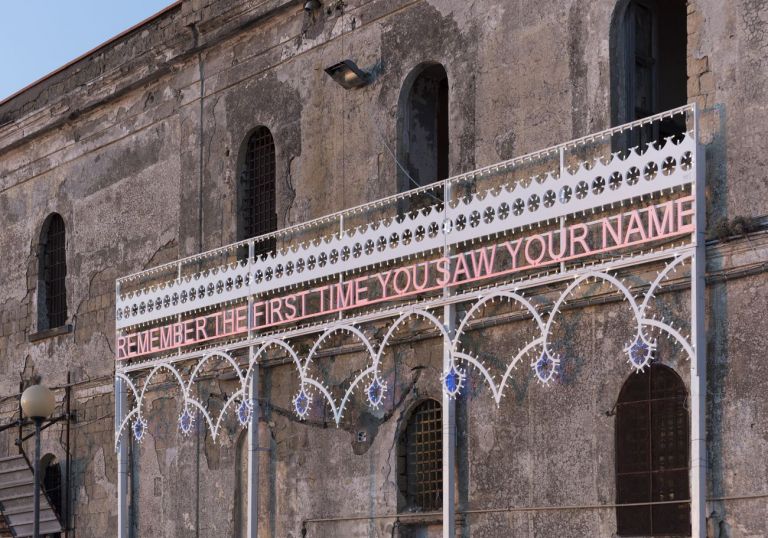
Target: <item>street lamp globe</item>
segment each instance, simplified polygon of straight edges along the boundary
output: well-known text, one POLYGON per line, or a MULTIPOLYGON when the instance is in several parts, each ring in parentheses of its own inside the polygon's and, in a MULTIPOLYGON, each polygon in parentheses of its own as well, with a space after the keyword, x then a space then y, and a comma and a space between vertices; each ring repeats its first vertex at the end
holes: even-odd
POLYGON ((21 397, 21 405, 24 415, 33 419, 40 419, 48 417, 53 413, 55 406, 55 398, 53 394, 47 387, 38 384, 28 387, 23 393, 21 397))

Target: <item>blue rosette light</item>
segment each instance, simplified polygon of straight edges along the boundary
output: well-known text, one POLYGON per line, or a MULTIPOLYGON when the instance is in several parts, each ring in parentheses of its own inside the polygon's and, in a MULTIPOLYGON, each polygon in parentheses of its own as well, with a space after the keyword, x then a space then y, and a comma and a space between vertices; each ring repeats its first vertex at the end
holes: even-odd
POLYGON ((300 419, 305 419, 309 412, 310 408, 311 401, 305 390, 303 386, 302 386, 296 396, 294 397, 293 402, 294 410, 300 419))
POLYGON ((186 407, 180 416, 178 420, 180 430, 185 436, 190 434, 191 432, 194 421, 194 417, 186 407))
POLYGON ((251 414, 252 407, 249 401, 243 400, 237 408, 236 412, 238 421, 241 426, 246 426, 249 422, 251 414))
POLYGON ((382 404, 386 389, 386 383, 379 382, 378 376, 375 376, 366 389, 366 396, 370 406, 376 409, 382 404))
POLYGON ((147 423, 143 418, 139 417, 134 422, 132 430, 133 430, 134 437, 138 443, 142 441, 147 429, 147 423))
POLYGON ((554 357, 545 349, 537 359, 532 363, 532 367, 539 382, 546 385, 553 379, 557 371, 560 361, 557 357, 554 357))
POLYGON ((638 333, 633 342, 625 348, 625 351, 628 355, 628 361, 635 370, 639 372, 644 370, 650 364, 653 359, 653 354, 655 347, 654 343, 646 341, 642 334, 638 333))
POLYGON ((461 369, 452 364, 449 370, 443 374, 443 389, 449 398, 454 398, 459 395, 464 384, 465 378, 465 372, 461 369))

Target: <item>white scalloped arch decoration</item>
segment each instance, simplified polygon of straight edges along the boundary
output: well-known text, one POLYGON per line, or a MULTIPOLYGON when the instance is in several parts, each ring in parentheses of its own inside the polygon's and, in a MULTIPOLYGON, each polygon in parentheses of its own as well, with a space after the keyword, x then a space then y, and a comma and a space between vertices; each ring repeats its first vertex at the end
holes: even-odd
POLYGON ((255 365, 269 349, 278 348, 289 357, 297 372, 298 392, 294 399, 295 411, 300 418, 306 418, 311 403, 318 399, 329 409, 332 420, 339 425, 354 393, 363 387, 370 406, 378 408, 386 388, 380 368, 383 355, 396 331, 414 317, 429 322, 450 354, 442 379, 443 389, 451 396, 457 395, 463 386, 468 366, 480 373, 496 404, 500 404, 513 373, 527 355, 536 354, 531 366, 535 375, 544 385, 550 381, 559 361, 549 346, 553 325, 570 295, 582 284, 591 281, 600 281, 614 288, 630 306, 635 325, 635 339, 626 349, 631 369, 640 371, 649 365, 647 361, 632 362, 633 345, 643 353, 638 359, 651 357, 655 342, 649 332, 656 331, 669 337, 678 344, 689 360, 693 358, 695 351, 688 337, 664 320, 649 316, 647 312, 661 285, 677 270, 692 259, 693 251, 682 251, 673 256, 641 295, 635 296, 626 284, 607 269, 586 269, 577 271, 546 312, 512 285, 467 294, 461 302, 467 305, 452 337, 442 320, 432 312, 437 307, 411 306, 402 307, 399 314, 391 318, 386 331, 378 343, 367 335, 359 323, 343 319, 319 329, 312 346, 303 357, 292 345, 289 338, 271 335, 250 344, 253 350, 247 363, 240 364, 226 349, 211 350, 197 357, 186 379, 171 358, 160 361, 143 376, 140 385, 126 372, 117 371, 116 376, 125 382, 133 404, 116 431, 116 445, 128 426, 140 441, 145 433, 147 423, 142 411, 151 381, 162 371, 167 371, 179 386, 183 400, 180 404, 181 414, 197 409, 213 440, 219 439, 223 419, 236 402, 250 406, 248 384, 255 365), (522 343, 519 350, 507 363, 504 371, 497 375, 476 356, 462 347, 462 339, 483 307, 500 301, 518 304, 528 313, 535 329, 533 338, 522 343), (367 366, 361 370, 338 398, 312 371, 312 367, 323 344, 331 337, 340 334, 350 336, 360 343, 367 358, 367 366), (216 415, 193 396, 192 389, 205 365, 214 360, 220 361, 236 374, 239 387, 227 400, 216 415), (308 398, 299 402, 307 406, 296 409, 297 398, 303 397, 308 398), (541 371, 543 357, 549 370, 541 371))

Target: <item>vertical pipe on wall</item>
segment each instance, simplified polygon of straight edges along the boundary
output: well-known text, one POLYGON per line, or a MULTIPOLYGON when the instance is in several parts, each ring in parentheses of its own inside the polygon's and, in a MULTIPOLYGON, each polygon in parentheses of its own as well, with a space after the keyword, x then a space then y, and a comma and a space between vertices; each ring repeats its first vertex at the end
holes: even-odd
POLYGON ((706 407, 707 375, 705 320, 705 273, 706 269, 705 246, 705 234, 706 218, 704 149, 699 140, 699 109, 694 104, 694 137, 696 144, 696 153, 695 158, 696 174, 694 186, 695 206, 694 252, 691 279, 691 326, 695 357, 691 362, 691 461, 690 466, 691 524, 693 537, 706 537, 706 487, 707 481, 706 424, 706 407))
POLYGON ((121 378, 115 377, 115 434, 117 437, 117 452, 118 482, 117 486, 118 494, 118 511, 117 534, 117 538, 128 538, 129 521, 128 502, 127 496, 128 488, 128 432, 121 436, 121 426, 124 419, 126 408, 126 396, 125 383, 121 378))

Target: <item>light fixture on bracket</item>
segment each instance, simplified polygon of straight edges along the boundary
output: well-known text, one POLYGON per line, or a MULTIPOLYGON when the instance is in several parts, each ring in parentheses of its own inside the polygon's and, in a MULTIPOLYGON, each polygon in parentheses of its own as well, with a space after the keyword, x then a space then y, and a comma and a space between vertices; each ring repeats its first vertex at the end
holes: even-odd
POLYGON ((344 60, 325 69, 325 72, 330 76, 340 85, 346 89, 348 89, 365 86, 372 81, 372 75, 368 72, 360 68, 351 60, 344 60))
POLYGON ((304 11, 308 13, 320 8, 322 6, 319 0, 307 0, 304 5, 304 11))

